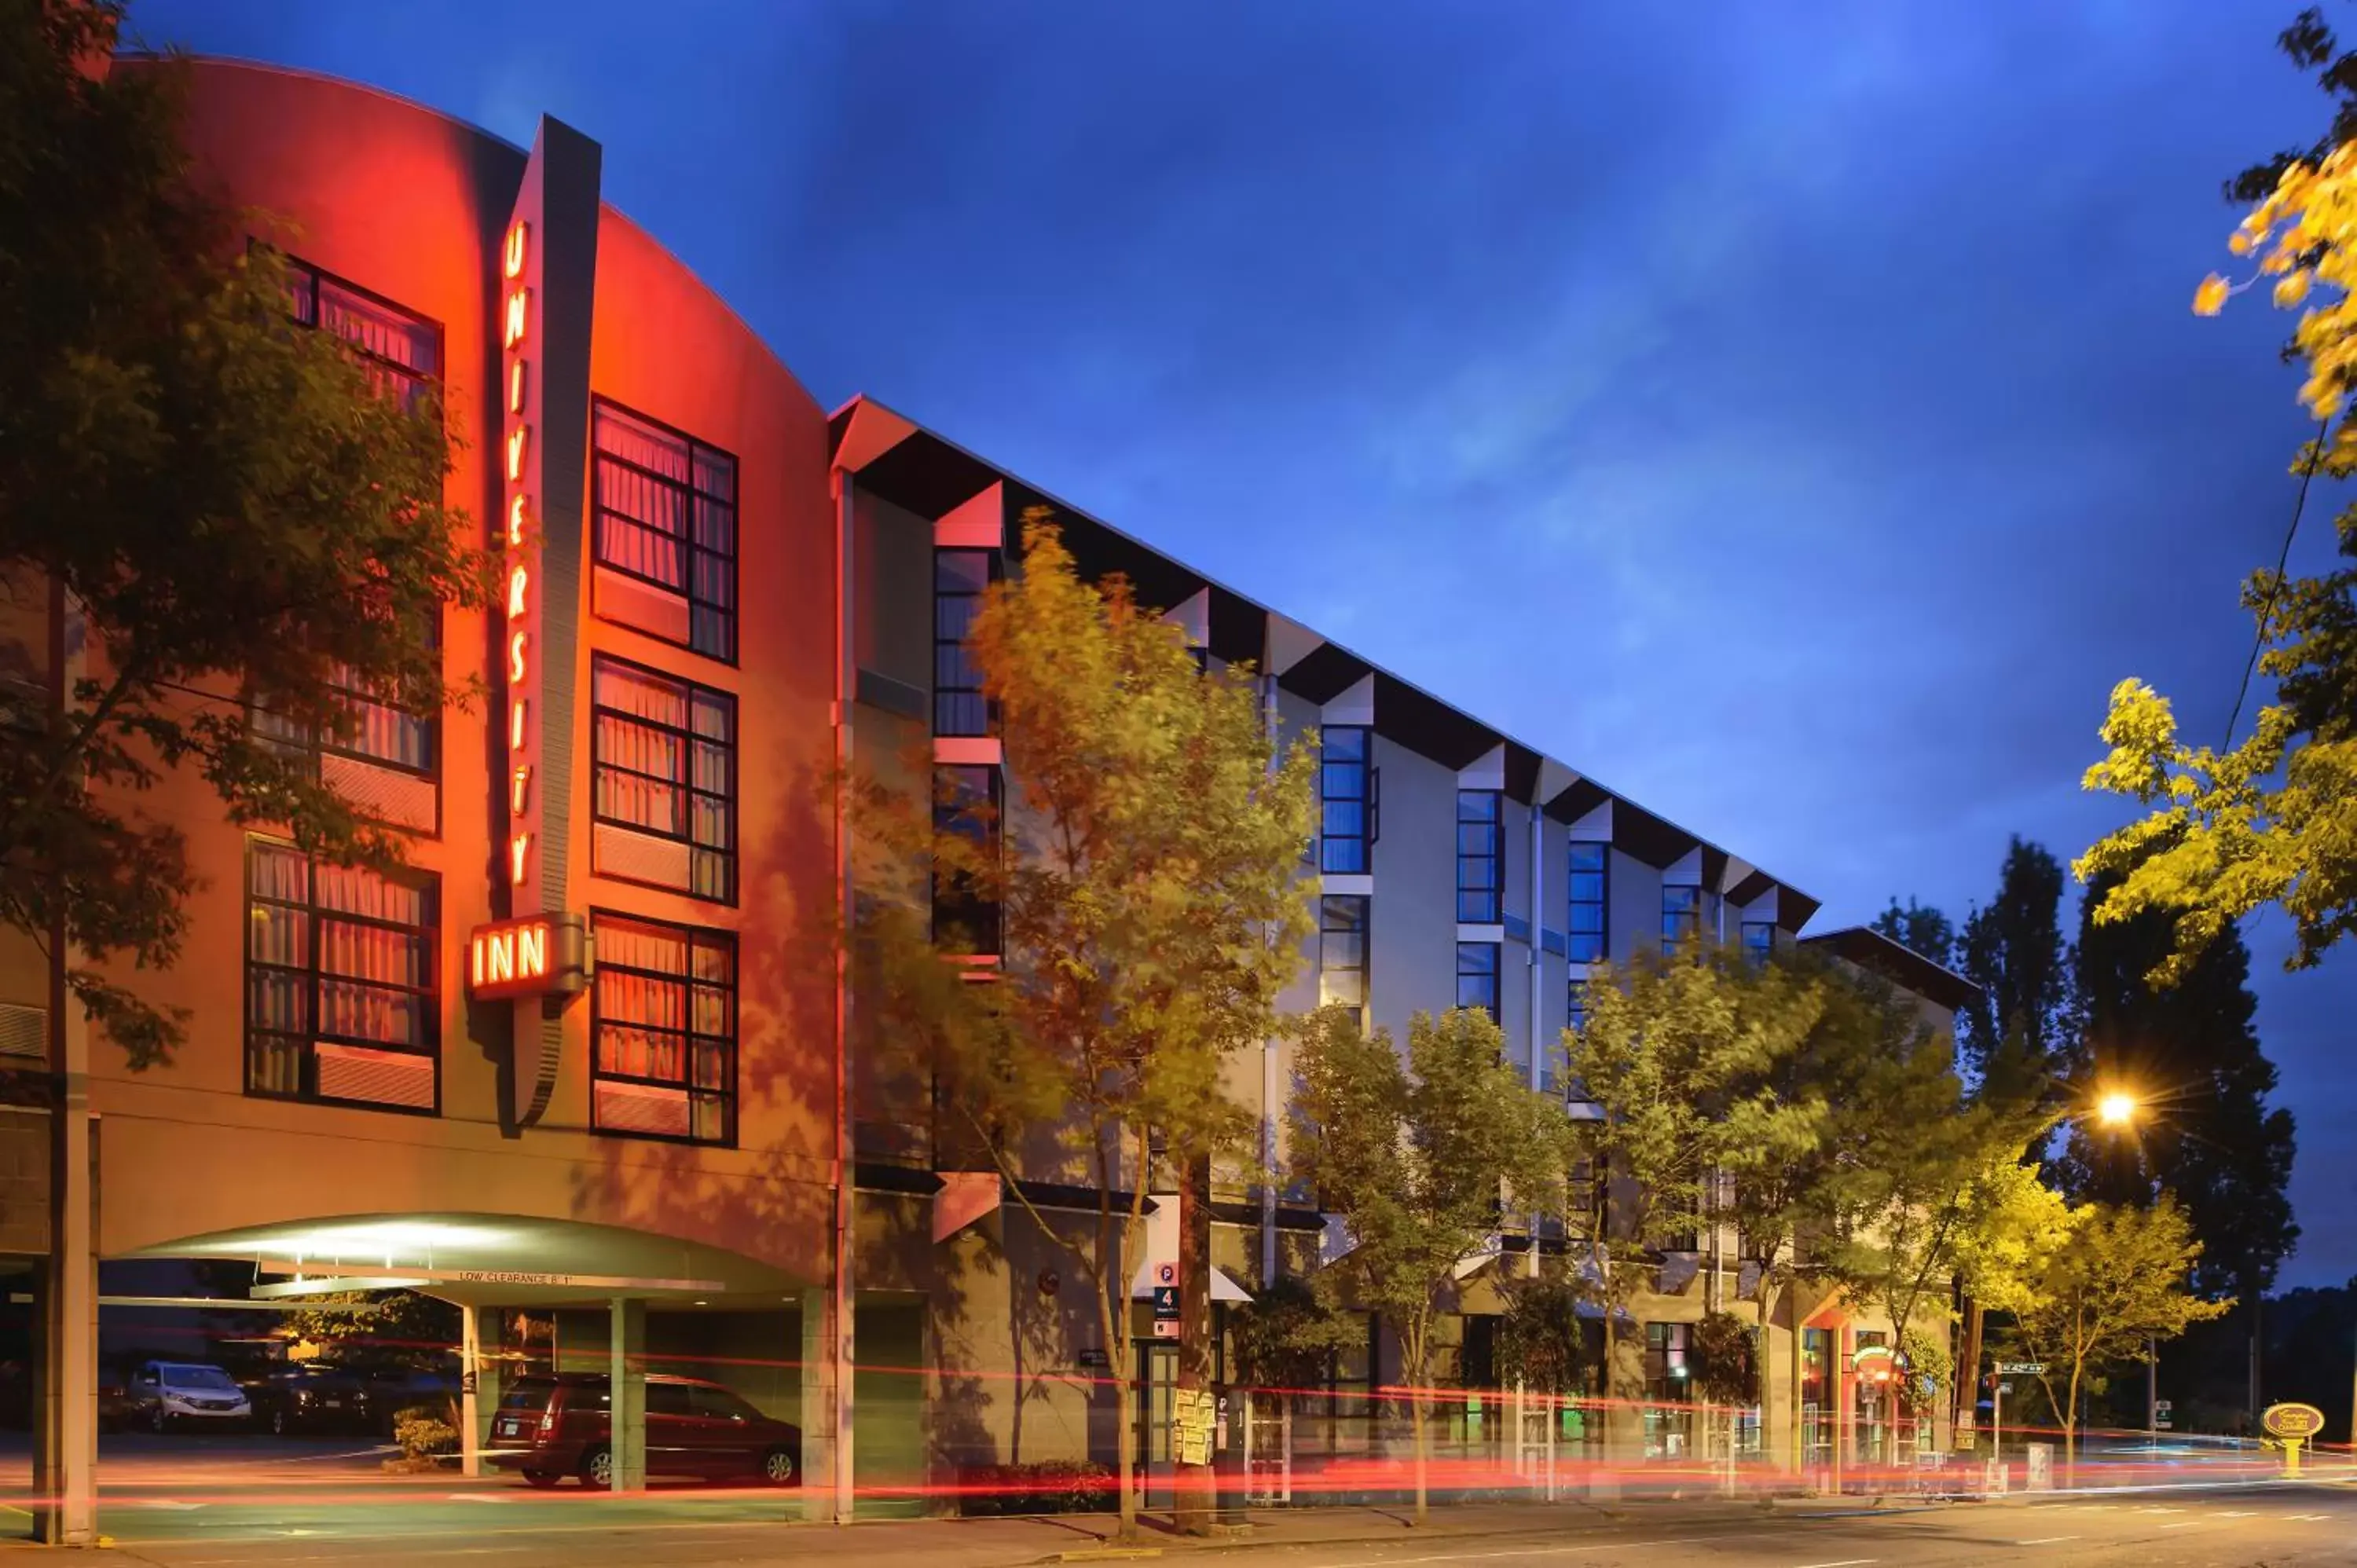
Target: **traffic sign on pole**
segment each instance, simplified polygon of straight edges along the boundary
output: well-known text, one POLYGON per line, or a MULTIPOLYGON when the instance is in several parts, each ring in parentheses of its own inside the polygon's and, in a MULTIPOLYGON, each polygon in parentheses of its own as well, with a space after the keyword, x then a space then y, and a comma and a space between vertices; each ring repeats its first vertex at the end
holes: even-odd
POLYGON ((2017 1375, 2036 1376, 2042 1375, 2047 1369, 2045 1363, 2030 1362, 2000 1362, 1996 1366, 1999 1376, 2012 1376, 2017 1375))

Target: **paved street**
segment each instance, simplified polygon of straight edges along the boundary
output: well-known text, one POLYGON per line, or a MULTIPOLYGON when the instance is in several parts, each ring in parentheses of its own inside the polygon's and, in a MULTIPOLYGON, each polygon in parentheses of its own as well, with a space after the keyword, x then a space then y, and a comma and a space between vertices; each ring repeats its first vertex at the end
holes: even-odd
MULTIPOLYGON (((509 1480, 385 1477, 379 1466, 385 1450, 350 1440, 275 1440, 255 1434, 156 1438, 130 1434, 106 1439, 102 1523, 119 1560, 166 1568, 225 1568, 246 1563, 335 1565, 385 1562, 514 1564, 909 1564, 915 1568, 999 1568, 1103 1552, 1104 1519, 877 1521, 841 1530, 799 1524, 797 1498, 770 1491, 680 1487, 621 1500, 570 1489, 540 1494, 509 1480)), ((1719 1568, 1863 1568, 2007 1563, 2231 1568, 2357 1563, 2357 1484, 2334 1482, 1880 1509, 1827 1504, 1631 1501, 1609 1511, 1582 1502, 1440 1509, 1431 1530, 1409 1531, 1397 1514, 1373 1508, 1257 1513, 1251 1541, 1207 1548, 1153 1530, 1146 1544, 1167 1558, 1200 1555, 1278 1568, 1434 1568, 1457 1562, 1508 1568, 1651 1568, 1686 1563, 1719 1568)), ((29 1481, 20 1447, 0 1449, 0 1484, 21 1509, 29 1481)))

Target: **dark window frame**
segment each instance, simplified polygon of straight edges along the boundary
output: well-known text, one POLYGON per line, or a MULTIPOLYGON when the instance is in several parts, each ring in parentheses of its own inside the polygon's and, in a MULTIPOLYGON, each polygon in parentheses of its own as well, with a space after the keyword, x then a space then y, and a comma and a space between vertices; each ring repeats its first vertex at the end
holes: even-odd
POLYGON ((591 564, 680 597, 689 607, 686 639, 671 638, 631 622, 597 615, 603 621, 732 668, 740 664, 742 594, 741 552, 743 464, 737 454, 611 397, 593 393, 590 424, 589 527, 591 564), (684 496, 684 532, 672 536, 603 503, 598 477, 604 465, 610 464, 684 496), (602 448, 597 441, 597 413, 606 408, 687 445, 688 478, 683 481, 602 448), (675 585, 619 562, 608 560, 604 550, 604 521, 611 517, 620 527, 651 534, 677 547, 682 580, 675 585), (696 539, 694 508, 698 501, 727 507, 731 546, 725 553, 696 539), (733 494, 725 499, 697 487, 695 478, 699 452, 727 463, 733 494), (726 606, 699 595, 698 556, 725 562, 729 597, 726 606), (695 645, 698 609, 716 617, 726 643, 725 652, 695 645))
POLYGON ((1323 875, 1371 875, 1373 848, 1380 836, 1379 772, 1373 762, 1373 728, 1368 725, 1331 725, 1320 727, 1318 867, 1323 875), (1336 833, 1329 829, 1329 809, 1335 806, 1358 807, 1360 829, 1352 833, 1336 833), (1338 734, 1357 736, 1358 755, 1334 760, 1331 741, 1338 734), (1338 857, 1332 851, 1340 846, 1355 846, 1355 854, 1338 857), (1338 782, 1356 785, 1355 793, 1332 788, 1338 782))
MULTIPOLYGON (((288 252, 276 251, 291 277, 300 279, 307 285, 304 294, 308 314, 293 317, 297 325, 308 330, 319 330, 321 316, 320 285, 326 284, 432 331, 435 366, 428 371, 407 366, 346 337, 341 339, 363 360, 407 383, 406 402, 414 408, 415 395, 440 382, 447 361, 447 332, 441 320, 420 313, 393 298, 288 252)), ((259 241, 253 242, 257 248, 274 249, 259 241)))
POLYGON ((1566 922, 1565 936, 1566 959, 1571 963, 1605 962, 1609 957, 1611 847, 1609 841, 1572 840, 1567 844, 1566 922), (1580 897, 1584 877, 1594 877, 1595 895, 1591 899, 1580 897), (1594 930, 1582 929, 1581 910, 1594 910, 1594 930), (1594 851, 1594 865, 1580 865, 1584 852, 1594 851))
POLYGON ((1363 1020, 1370 1003, 1372 956, 1372 897, 1361 894, 1320 894, 1318 918, 1319 948, 1318 961, 1319 1006, 1329 1005, 1326 993, 1326 977, 1329 974, 1355 974, 1359 997, 1357 1004, 1363 1020), (1359 953, 1356 964, 1339 964, 1329 961, 1327 938, 1354 934, 1359 941, 1359 953), (1356 908, 1356 925, 1329 923, 1329 913, 1347 907, 1356 908))
POLYGON ((1457 793, 1457 919, 1459 924, 1502 925, 1505 868, 1503 792, 1498 789, 1460 789, 1457 793), (1488 811, 1486 815, 1468 816, 1469 806, 1488 811), (1478 846, 1469 852, 1469 833, 1478 846), (1487 846, 1478 844, 1486 829, 1487 846), (1486 886, 1480 879, 1486 866, 1486 886))
POLYGON ((992 547, 943 545, 933 548, 932 608, 932 734, 955 738, 985 738, 996 732, 996 706, 985 694, 964 643, 974 615, 970 608, 955 636, 944 636, 944 608, 951 604, 968 605, 977 610, 989 587, 1002 580, 1003 552, 992 547), (984 585, 981 588, 944 587, 942 571, 946 556, 983 556, 984 585), (946 673, 961 677, 955 684, 944 679, 946 673))
POLYGON ((1493 1023, 1502 1024, 1502 944, 1495 941, 1458 941, 1457 946, 1457 1004, 1459 1008, 1478 1006, 1489 1014, 1493 1023), (1468 981, 1487 981, 1488 998, 1468 998, 1468 981), (1475 967, 1468 969, 1469 957, 1475 961, 1475 967), (1487 970, 1480 965, 1486 954, 1487 970))
POLYGON ((442 985, 443 978, 441 878, 438 873, 408 866, 382 875, 426 892, 431 905, 431 925, 412 926, 323 907, 317 897, 318 856, 274 833, 244 834, 241 867, 243 910, 240 999, 242 1082, 245 1097, 287 1103, 312 1104, 437 1119, 442 1113, 442 985), (341 923, 422 937, 428 982, 418 987, 337 974, 336 981, 425 999, 420 1014, 426 1043, 417 1048, 377 1039, 332 1034, 322 1027, 319 923, 323 917, 341 923), (424 1058, 433 1067, 434 1101, 430 1107, 321 1095, 317 1090, 317 1045, 322 1042, 424 1058), (259 1026, 254 1020, 254 978, 257 969, 303 976, 307 1029, 296 1033, 259 1026), (300 910, 305 918, 305 963, 299 967, 257 961, 254 953, 254 910, 257 905, 300 910), (306 862, 305 902, 260 897, 253 888, 256 845, 292 852, 306 862), (253 1042, 258 1034, 297 1042, 301 1051, 301 1088, 292 1094, 255 1087, 253 1042))
POLYGON ((590 982, 589 1130, 598 1135, 695 1147, 733 1148, 741 1146, 741 947, 736 930, 701 926, 595 905, 589 911, 593 945, 599 923, 620 923, 685 936, 689 944, 688 972, 675 974, 601 960, 597 971, 687 987, 689 996, 685 1030, 651 1029, 645 1025, 628 1025, 643 1032, 679 1036, 683 1042, 683 1076, 676 1080, 606 1070, 600 1067, 600 1047, 606 1025, 603 989, 595 976, 590 982), (698 1092, 719 1095, 726 1106, 726 1136, 716 1139, 604 1126, 598 1123, 597 1085, 601 1081, 685 1091, 689 1095, 692 1124, 694 1098, 698 1092), (727 1085, 725 1090, 701 1090, 694 1083, 695 1042, 723 1038, 694 1030, 694 991, 698 985, 725 990, 727 1001, 727 1085), (730 978, 724 989, 694 977, 694 950, 700 942, 727 951, 730 978))
MULTIPOLYGON (((987 854, 996 854, 1003 843, 1000 828, 1004 806, 1002 772, 995 764, 934 764, 934 832, 955 832, 982 839, 987 854), (945 785, 948 775, 982 776, 988 819, 984 824, 969 825, 962 809, 952 806, 945 785)), ((944 892, 939 870, 934 873, 931 895, 931 929, 938 943, 946 922, 953 927, 961 918, 972 919, 978 941, 986 937, 987 942, 959 957, 1002 957, 1005 940, 1001 913, 996 902, 953 887, 944 892)))
POLYGON ((1699 942, 1703 936, 1704 896, 1700 885, 1664 883, 1662 891, 1661 948, 1664 957, 1676 957, 1684 952, 1688 941, 1699 942), (1690 894, 1691 903, 1681 897, 1673 897, 1690 894))
POLYGON ((1762 961, 1773 954, 1777 924, 1772 921, 1746 921, 1740 922, 1739 933, 1743 952, 1756 961, 1762 961))
MULTIPOLYGON (((447 332, 441 321, 294 254, 254 241, 251 248, 274 250, 300 290, 302 307, 292 318, 303 330, 322 331, 321 285, 331 286, 399 317, 431 335, 433 367, 425 371, 404 364, 347 336, 338 338, 359 358, 404 383, 404 404, 414 409, 416 397, 439 383, 447 356, 447 332)), ((443 757, 441 714, 414 714, 376 698, 360 686, 332 680, 330 689, 355 703, 382 708, 422 728, 426 761, 421 767, 326 738, 318 734, 262 734, 273 744, 308 751, 317 756, 334 756, 423 779, 436 785, 435 822, 431 831, 388 823, 401 831, 441 837, 442 806, 439 770, 443 757)), ((437 654, 442 649, 443 618, 437 608, 430 633, 437 654)))
POLYGON ((737 694, 616 654, 593 650, 588 690, 591 740, 590 806, 592 822, 687 845, 693 883, 695 855, 718 854, 726 869, 726 889, 725 897, 626 875, 597 866, 592 847, 592 874, 607 880, 651 887, 725 908, 737 908, 740 895, 739 857, 741 785, 740 743, 741 714, 737 694), (729 787, 725 797, 699 787, 694 779, 696 745, 720 746, 713 737, 599 704, 597 696, 597 674, 599 664, 610 664, 662 682, 684 687, 691 720, 698 699, 716 699, 726 707, 730 733, 726 744, 729 787), (684 832, 669 832, 605 812, 600 802, 598 779, 608 768, 636 781, 677 789, 685 796, 684 832), (602 717, 656 731, 680 741, 684 778, 667 779, 604 758, 602 717), (719 800, 726 805, 728 843, 725 853, 696 843, 693 832, 697 801, 719 800))

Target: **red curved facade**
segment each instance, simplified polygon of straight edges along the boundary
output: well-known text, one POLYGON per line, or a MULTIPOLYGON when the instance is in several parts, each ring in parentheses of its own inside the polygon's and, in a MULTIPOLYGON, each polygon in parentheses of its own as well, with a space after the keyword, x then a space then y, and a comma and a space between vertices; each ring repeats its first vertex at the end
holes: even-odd
POLYGON ((526 361, 536 494, 529 682, 510 682, 507 615, 451 612, 442 630, 450 679, 480 686, 481 702, 321 764, 416 833, 413 861, 429 892, 345 887, 269 837, 233 827, 192 779, 145 803, 185 829, 205 887, 183 961, 136 984, 192 1014, 188 1043, 171 1064, 132 1075, 102 1041, 92 1052, 93 1105, 102 1118, 100 1254, 117 1255, 236 1228, 361 1213, 515 1213, 628 1227, 726 1249, 804 1283, 823 1279, 835 1107, 834 990, 820 925, 833 888, 834 834, 823 782, 833 756, 836 551, 825 413, 763 343, 680 263, 596 196, 596 145, 550 122, 536 156, 419 106, 352 84, 263 66, 192 62, 188 130, 199 177, 242 209, 317 292, 296 313, 440 381, 458 452, 448 495, 503 549, 517 360, 526 361), (469 1000, 469 932, 536 909, 576 915, 595 930, 599 978, 567 1002, 469 1000), (522 192, 544 180, 547 209, 528 241, 538 292, 511 330, 508 243, 522 192), (512 773, 533 757, 535 888, 509 875, 512 773), (511 722, 511 699, 529 689, 531 741, 511 722))

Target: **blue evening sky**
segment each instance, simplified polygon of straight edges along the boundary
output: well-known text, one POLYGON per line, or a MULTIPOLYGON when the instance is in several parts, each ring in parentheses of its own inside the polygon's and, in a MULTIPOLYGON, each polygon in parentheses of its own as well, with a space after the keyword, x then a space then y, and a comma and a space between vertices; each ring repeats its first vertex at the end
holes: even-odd
MULTIPOLYGON (((2280 542, 2299 425, 2277 319, 2255 294, 2213 322, 2188 313, 2194 282, 2227 261, 2221 177, 2320 128, 2325 103, 2272 49, 2297 0, 2011 0, 1935 5, 1752 0, 1710 8, 1517 3, 890 4, 145 0, 133 17, 146 40, 309 68, 382 86, 526 143, 544 110, 603 142, 608 194, 735 304, 828 406, 866 391, 1069 499, 1299 618, 1823 897, 1818 929, 1869 918, 1894 892, 1963 911, 1991 890, 2008 832, 2072 855, 2122 814, 2077 789, 2111 683, 2136 673, 2172 694, 2197 736, 2218 738, 2249 646, 2235 585, 2280 542)), ((2287 1281, 2335 1283, 2357 1273, 2357 953, 2285 977, 2280 916, 2255 926, 2263 1035, 2302 1127, 2294 1194, 2307 1237, 2287 1281)), ((2305 529, 2301 558, 2327 558, 2332 497, 2305 529)))

